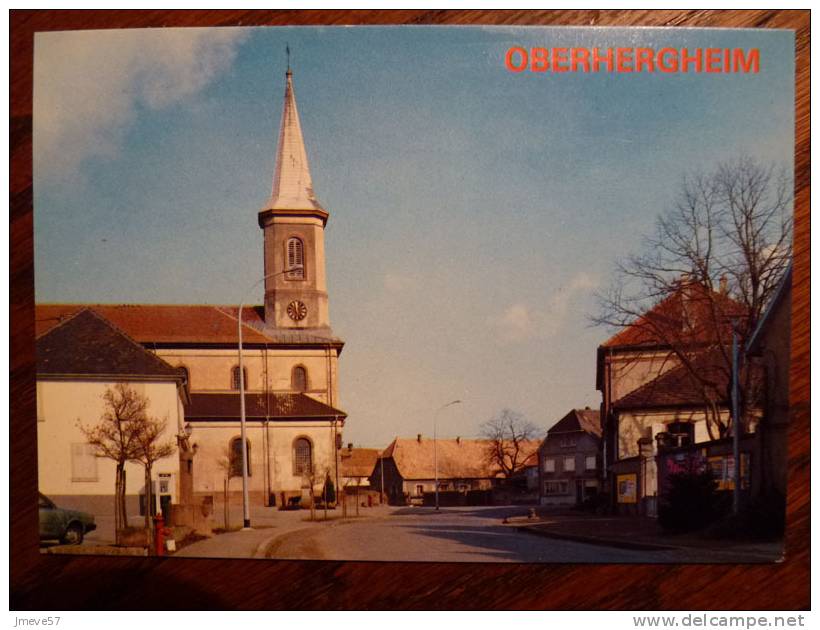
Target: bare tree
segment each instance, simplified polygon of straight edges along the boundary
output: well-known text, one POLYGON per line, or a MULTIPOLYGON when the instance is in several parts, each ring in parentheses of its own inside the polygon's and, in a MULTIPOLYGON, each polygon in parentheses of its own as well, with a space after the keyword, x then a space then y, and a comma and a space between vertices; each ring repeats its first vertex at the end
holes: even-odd
MULTIPOLYGON (((143 465, 145 474, 145 526, 150 538, 151 526, 151 510, 154 500, 152 482, 152 468, 154 463, 159 460, 168 457, 174 453, 176 448, 173 439, 163 443, 161 439, 167 428, 167 418, 160 419, 143 415, 142 421, 137 426, 134 438, 137 448, 133 459, 143 465)), ((146 407, 149 401, 145 397, 146 407)))
POLYGON ((84 426, 78 419, 77 423, 87 442, 94 448, 96 457, 112 459, 116 464, 114 505, 115 509, 115 539, 119 545, 122 529, 127 526, 126 496, 126 474, 125 463, 137 457, 139 445, 137 439, 139 428, 144 420, 148 401, 125 383, 119 382, 112 388, 107 388, 103 395, 105 409, 97 425, 90 427, 84 426))
POLYGON ((481 434, 488 442, 486 454, 489 462, 499 468, 507 478, 521 469, 526 458, 531 454, 527 448, 527 443, 535 438, 538 433, 538 427, 526 420, 522 414, 504 408, 500 413, 483 424, 481 428, 481 434))
POLYGON ((217 465, 224 474, 223 485, 223 499, 224 503, 223 508, 224 527, 227 532, 230 525, 229 490, 230 480, 235 469, 234 459, 231 450, 227 447, 223 447, 222 454, 217 460, 217 465))
MULTIPOLYGON (((668 349, 668 360, 683 367, 690 381, 702 395, 711 438, 727 436, 732 422, 725 422, 718 408, 719 400, 725 400, 732 367, 731 344, 735 332, 742 347, 753 332, 791 259, 792 227, 792 186, 788 174, 746 156, 720 165, 713 173, 685 176, 676 203, 658 218, 654 232, 644 238, 642 251, 618 261, 609 290, 598 295, 599 309, 592 322, 618 328, 629 326, 638 331, 642 343, 668 349)), ((754 395, 755 379, 750 368, 742 372, 741 406, 754 395)))

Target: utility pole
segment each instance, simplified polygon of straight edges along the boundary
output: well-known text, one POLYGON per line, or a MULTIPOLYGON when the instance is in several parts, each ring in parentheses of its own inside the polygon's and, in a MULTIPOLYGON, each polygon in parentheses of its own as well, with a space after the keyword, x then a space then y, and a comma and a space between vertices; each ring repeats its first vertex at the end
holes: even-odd
POLYGON ((380 499, 380 503, 383 504, 384 502, 384 459, 383 454, 380 458, 381 482, 380 499))
POLYGON ((732 374, 731 393, 732 415, 733 450, 733 474, 734 478, 733 497, 733 513, 738 514, 740 507, 740 487, 741 483, 740 476, 741 469, 740 462, 740 435, 741 421, 739 411, 739 355, 737 325, 735 320, 733 328, 732 357, 732 374))
MULTIPOLYGON (((249 465, 247 448, 246 425, 245 386, 245 373, 243 361, 243 312, 245 304, 245 299, 239 305, 237 321, 238 343, 238 358, 240 405, 240 424, 242 463, 243 524, 243 529, 251 529, 249 494, 249 465)), ((282 271, 268 274, 259 280, 247 291, 246 295, 260 284, 269 278, 302 268, 301 264, 282 271)))
POLYGON ((439 512, 439 482, 437 448, 437 418, 440 411, 452 405, 459 404, 463 401, 460 400, 453 400, 438 408, 434 413, 434 430, 433 434, 434 450, 435 487, 434 489, 435 493, 435 510, 439 512))

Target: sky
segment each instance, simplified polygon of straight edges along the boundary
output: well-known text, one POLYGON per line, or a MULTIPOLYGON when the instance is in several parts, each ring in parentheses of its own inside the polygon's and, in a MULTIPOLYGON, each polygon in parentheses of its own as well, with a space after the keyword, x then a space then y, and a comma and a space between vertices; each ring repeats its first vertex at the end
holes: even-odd
POLYGON ((264 27, 205 29, 163 29, 38 33, 35 40, 34 143, 35 292, 37 302, 237 304, 262 276, 262 234, 255 216, 269 195, 284 91, 285 45, 290 47, 295 91, 317 198, 330 213, 325 236, 331 324, 346 344, 340 360, 339 406, 348 413, 345 442, 381 447, 397 436, 430 435, 437 419, 439 436, 479 436, 481 424, 508 407, 545 431, 573 408, 601 404, 595 385, 595 350, 613 331, 591 325, 596 292, 605 289, 617 258, 640 249, 658 214, 673 203, 684 176, 745 154, 792 169, 794 145, 794 40, 792 31, 748 30, 462 27, 264 27), (511 73, 503 65, 509 46, 759 47, 759 74, 653 74, 511 73))

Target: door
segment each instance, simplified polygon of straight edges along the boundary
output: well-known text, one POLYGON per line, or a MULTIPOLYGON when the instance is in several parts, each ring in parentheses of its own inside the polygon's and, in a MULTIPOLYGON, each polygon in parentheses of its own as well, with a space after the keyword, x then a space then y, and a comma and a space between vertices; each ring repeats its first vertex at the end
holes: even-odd
POLYGON ((170 516, 170 507, 173 501, 173 495, 172 490, 174 486, 173 481, 172 473, 160 473, 157 485, 159 500, 159 507, 163 517, 167 520, 170 516))
POLYGON ((584 484, 583 480, 576 480, 576 504, 580 504, 583 503, 584 495, 584 484))

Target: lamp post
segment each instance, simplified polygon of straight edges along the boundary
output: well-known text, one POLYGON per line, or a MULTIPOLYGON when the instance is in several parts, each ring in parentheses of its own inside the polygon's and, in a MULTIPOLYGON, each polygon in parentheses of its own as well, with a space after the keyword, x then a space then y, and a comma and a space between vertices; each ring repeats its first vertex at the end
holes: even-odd
MULTIPOLYGON (((242 481, 243 503, 243 529, 251 529, 250 521, 248 477, 248 468, 246 426, 245 389, 245 375, 243 361, 243 336, 242 315, 245 304, 244 300, 240 304, 238 314, 238 359, 240 394, 240 418, 242 457, 242 481)), ((255 283, 247 290, 246 295, 267 279, 293 271, 301 269, 301 264, 284 270, 265 275, 255 283)))
POLYGON ((438 408, 434 413, 434 430, 433 434, 434 450, 435 485, 434 489, 435 495, 435 510, 439 512, 439 491, 438 470, 437 447, 437 418, 440 411, 450 406, 461 403, 461 400, 453 400, 438 408))

